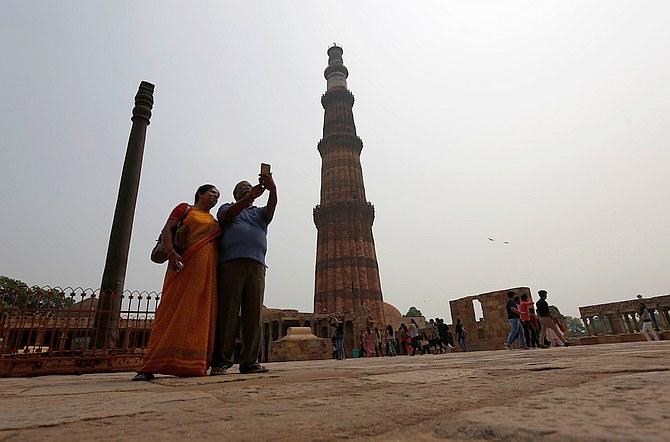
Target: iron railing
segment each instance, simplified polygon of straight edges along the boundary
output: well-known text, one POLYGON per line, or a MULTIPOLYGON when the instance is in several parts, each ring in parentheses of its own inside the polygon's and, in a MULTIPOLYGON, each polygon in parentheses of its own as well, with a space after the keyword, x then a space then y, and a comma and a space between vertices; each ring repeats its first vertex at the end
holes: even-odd
POLYGON ((148 343, 151 326, 161 295, 155 292, 126 291, 121 294, 121 310, 115 313, 98 308, 100 296, 99 290, 66 287, 20 287, 9 290, 0 288, 0 377, 15 376, 32 376, 48 374, 77 374, 95 372, 132 371, 140 366, 143 353, 148 343), (96 327, 96 318, 118 316, 118 321, 114 321, 116 329, 112 330, 96 327), (117 337, 115 347, 109 348, 106 339, 99 339, 99 333, 111 333, 117 337))

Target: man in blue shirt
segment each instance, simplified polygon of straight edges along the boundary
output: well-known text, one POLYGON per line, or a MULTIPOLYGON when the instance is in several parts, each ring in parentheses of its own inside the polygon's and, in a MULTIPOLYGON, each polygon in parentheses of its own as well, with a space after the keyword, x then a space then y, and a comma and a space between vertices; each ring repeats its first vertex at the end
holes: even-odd
POLYGON ((509 292, 507 292, 508 300, 506 304, 506 308, 508 319, 510 326, 510 332, 507 339, 504 344, 505 349, 511 349, 514 342, 518 337, 521 350, 522 349, 528 349, 526 344, 525 337, 523 330, 521 327, 520 317, 520 313, 515 299, 517 295, 513 290, 509 292))
POLYGON ((222 227, 223 233, 219 240, 218 291, 218 315, 211 375, 225 374, 226 369, 233 365, 236 339, 240 330, 242 339, 239 357, 239 369, 241 373, 263 373, 269 370, 257 363, 261 345, 261 313, 264 295, 266 266, 265 261, 267 246, 267 227, 273 217, 277 203, 276 185, 270 175, 260 175, 259 184, 253 187, 247 180, 237 184, 233 192, 235 203, 226 203, 219 208, 217 217, 222 227), (253 207, 254 200, 262 195, 266 189, 270 193, 266 207, 253 207))

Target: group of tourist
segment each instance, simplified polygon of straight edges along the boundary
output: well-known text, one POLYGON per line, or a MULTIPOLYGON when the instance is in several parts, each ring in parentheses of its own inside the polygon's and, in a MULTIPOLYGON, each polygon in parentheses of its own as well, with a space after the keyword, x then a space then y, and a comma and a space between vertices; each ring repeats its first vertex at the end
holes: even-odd
MULTIPOLYGON (((408 326, 402 322, 396 331, 390 323, 382 333, 377 327, 369 326, 359 331, 359 338, 360 346, 356 353, 363 357, 396 356, 402 354, 413 356, 417 354, 439 354, 454 351, 454 339, 447 324, 440 318, 430 319, 427 328, 420 329, 415 319, 411 318, 408 326)), ((345 359, 344 346, 344 324, 342 318, 335 318, 331 323, 333 328, 332 341, 333 358, 340 359, 345 359)), ((456 329, 457 337, 461 351, 467 351, 467 346, 465 338, 466 332, 458 319, 456 329)))
POLYGON ((261 314, 265 285, 267 238, 267 228, 273 218, 277 202, 276 186, 270 173, 260 174, 257 186, 243 180, 234 187, 233 194, 235 202, 223 204, 218 210, 216 219, 209 213, 217 204, 220 194, 215 185, 207 184, 197 188, 194 204, 180 203, 172 211, 161 233, 161 245, 167 254, 169 262, 164 281, 161 302, 157 309, 142 367, 132 380, 151 381, 157 373, 180 376, 205 376, 211 367, 210 375, 222 375, 237 362, 241 373, 264 373, 268 370, 257 362, 261 345, 261 314), (252 203, 266 191, 270 194, 265 207, 256 207, 252 203), (176 234, 183 238, 183 249, 175 246, 176 234), (241 339, 239 354, 235 352, 238 335, 241 339))
MULTIPOLYGON (((443 318, 429 319, 428 327, 422 330, 413 318, 408 326, 403 323, 396 332, 391 325, 387 326, 384 337, 376 327, 368 327, 360 332, 359 339, 360 344, 359 354, 366 357, 381 356, 394 356, 401 353, 413 356, 417 354, 436 354, 454 351, 454 338, 443 318)), ((535 304, 526 293, 517 294, 514 290, 507 293, 508 299, 506 306, 507 316, 510 326, 510 332, 504 344, 505 348, 512 349, 518 339, 520 349, 557 347, 568 345, 562 325, 558 319, 553 317, 546 299, 548 293, 541 289, 538 293, 540 299, 535 304)), ((333 348, 335 358, 344 359, 344 328, 340 320, 333 336, 334 343, 333 348)), ((456 341, 462 352, 467 352, 467 332, 457 317, 455 327, 456 341)), ((640 314, 644 319, 650 315, 644 316, 642 310, 640 314)), ((652 327, 648 326, 645 331, 652 327)))
POLYGON ((568 342, 565 338, 561 325, 557 318, 552 317, 547 300, 547 290, 539 290, 538 294, 540 299, 535 303, 529 299, 528 294, 524 293, 520 295, 513 291, 507 293, 508 299, 506 305, 507 316, 510 326, 510 332, 504 344, 505 348, 512 349, 514 342, 518 340, 519 348, 523 349, 538 348, 547 348, 551 346, 567 346, 568 342))
MULTIPOLYGON (((407 355, 413 356, 417 354, 436 354, 454 351, 454 337, 442 318, 429 319, 426 329, 420 329, 415 319, 410 319, 409 327, 402 322, 397 331, 389 324, 383 334, 376 327, 368 327, 360 331, 358 354, 365 357, 407 355)), ((539 299, 536 303, 532 301, 527 293, 507 292, 506 308, 510 331, 504 345, 505 349, 513 349, 517 340, 519 349, 544 348, 566 346, 570 345, 565 337, 566 331, 557 316, 552 315, 547 299, 547 291, 541 289, 538 293, 539 299)), ((653 309, 649 309, 640 299, 639 307, 640 327, 641 333, 648 341, 659 340, 653 324, 653 309)), ((333 333, 333 356, 338 359, 344 359, 344 327, 342 319, 338 319, 333 333)), ((455 327, 456 341, 462 352, 467 351, 467 332, 457 317, 455 327)))

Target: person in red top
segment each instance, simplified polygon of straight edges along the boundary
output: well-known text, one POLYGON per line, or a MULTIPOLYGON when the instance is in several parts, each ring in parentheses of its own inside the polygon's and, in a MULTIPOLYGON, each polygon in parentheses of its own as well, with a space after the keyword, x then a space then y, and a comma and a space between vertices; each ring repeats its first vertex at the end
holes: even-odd
POLYGON ((531 321, 529 310, 533 305, 533 301, 528 299, 528 295, 524 292, 521 296, 521 299, 518 308, 520 314, 520 318, 524 332, 526 342, 530 347, 535 348, 539 346, 537 335, 531 321))

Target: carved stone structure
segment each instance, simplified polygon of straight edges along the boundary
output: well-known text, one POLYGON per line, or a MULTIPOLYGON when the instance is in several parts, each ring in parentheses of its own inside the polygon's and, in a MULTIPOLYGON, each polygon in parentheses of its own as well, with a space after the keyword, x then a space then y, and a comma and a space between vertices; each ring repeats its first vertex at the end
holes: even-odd
POLYGON ((306 313, 291 309, 276 309, 263 307, 262 312, 262 330, 261 361, 268 362, 272 359, 270 355, 275 355, 276 353, 273 349, 274 345, 288 334, 288 329, 292 327, 309 327, 314 335, 321 338, 329 338, 331 333, 330 326, 330 316, 323 314, 319 315, 311 313, 306 313))
MULTIPOLYGON (((588 338, 581 338, 580 343, 621 342, 644 339, 640 336, 639 312, 640 302, 643 302, 652 315, 653 326, 657 331, 670 330, 670 295, 663 295, 654 297, 638 299, 580 307, 580 316, 585 326, 586 332, 589 337, 609 335, 607 339, 596 340, 588 338)), ((663 332, 660 336, 666 336, 670 333, 663 332)))
POLYGON ((314 313, 352 313, 362 307, 374 321, 375 326, 382 327, 386 324, 379 272, 372 230, 374 218, 374 206, 366 200, 360 157, 363 144, 356 132, 352 109, 354 98, 347 86, 348 69, 343 65, 341 46, 332 46, 328 51, 329 61, 324 73, 327 83, 327 90, 320 100, 325 110, 324 117, 323 137, 317 146, 322 159, 320 204, 313 211, 314 222, 318 231, 315 277, 314 313))
POLYGON ((289 327, 286 336, 274 342, 272 347, 268 356, 268 362, 275 362, 326 359, 332 358, 332 344, 330 339, 320 338, 314 335, 310 327, 289 327))
MULTIPOLYGON (((290 309, 283 309, 263 308, 262 315, 262 328, 263 332, 261 354, 261 360, 265 362, 271 361, 278 353, 273 349, 278 342, 288 334, 288 330, 293 327, 309 327, 316 337, 330 339, 333 335, 334 330, 331 325, 331 321, 337 316, 344 324, 344 344, 346 357, 351 357, 354 349, 359 348, 361 344, 359 338, 360 332, 371 324, 368 311, 360 304, 354 307, 353 311, 334 313, 306 313, 290 309)), ((284 360, 294 360, 289 353, 284 360)), ((392 310, 398 310, 388 304, 392 310)), ((384 327, 379 327, 382 332, 384 327)))

